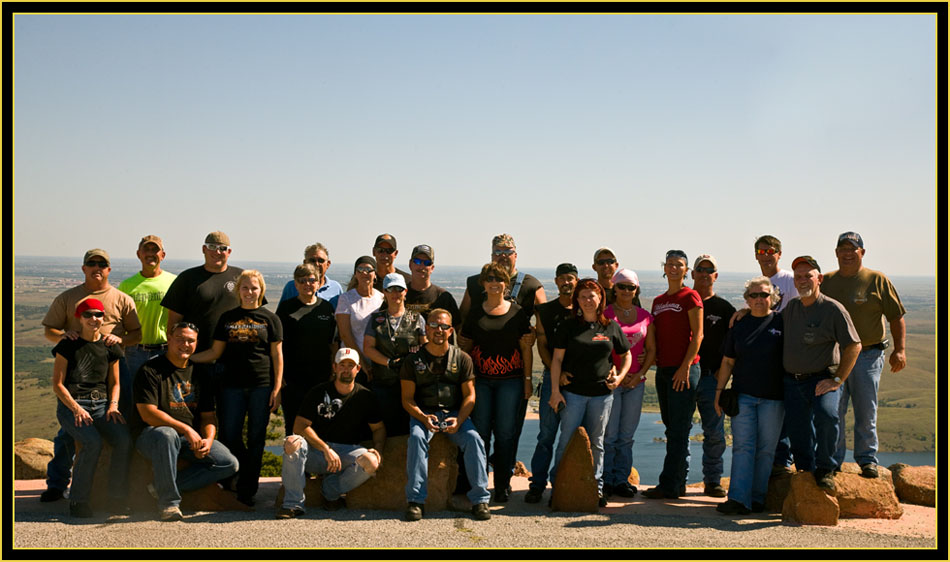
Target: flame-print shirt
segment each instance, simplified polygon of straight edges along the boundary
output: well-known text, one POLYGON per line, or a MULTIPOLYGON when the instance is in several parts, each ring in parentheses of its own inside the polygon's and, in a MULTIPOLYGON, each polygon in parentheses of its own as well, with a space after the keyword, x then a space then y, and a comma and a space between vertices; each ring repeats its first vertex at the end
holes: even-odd
POLYGON ((495 379, 506 379, 523 377, 524 363, 520 348, 520 338, 530 331, 529 318, 518 304, 511 303, 509 310, 503 315, 488 315, 481 306, 473 307, 463 326, 462 335, 473 340, 473 347, 470 353, 476 377, 495 379))

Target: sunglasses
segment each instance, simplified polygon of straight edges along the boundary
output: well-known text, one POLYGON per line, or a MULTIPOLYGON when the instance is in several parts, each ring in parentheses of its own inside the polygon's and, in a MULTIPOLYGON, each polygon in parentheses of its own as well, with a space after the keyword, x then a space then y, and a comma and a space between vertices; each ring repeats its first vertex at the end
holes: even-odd
POLYGON ((428 267, 432 265, 434 261, 430 260, 423 259, 417 258, 413 258, 412 261, 413 264, 428 267))
POLYGON ((386 292, 391 293, 395 293, 399 292, 400 293, 405 291, 407 290, 403 288, 398 286, 392 286, 387 289, 385 289, 386 292))
POLYGON ((360 267, 355 270, 359 273, 367 274, 375 272, 375 269, 371 267, 360 267))
POLYGON ((766 292, 755 292, 747 294, 749 299, 770 298, 771 294, 766 292))
POLYGON ((198 329, 196 325, 190 322, 181 321, 172 326, 171 331, 172 333, 179 329, 190 329, 198 333, 198 329))
POLYGON ((307 277, 303 278, 298 278, 294 280, 302 284, 316 284, 318 280, 314 277, 307 277))
POLYGON ((716 269, 713 267, 697 267, 693 270, 699 273, 704 273, 711 274, 716 272, 716 269))
POLYGON ((391 255, 396 252, 396 248, 389 248, 377 247, 373 249, 375 251, 386 254, 391 255))
POLYGON ((617 289, 627 291, 636 291, 638 287, 636 285, 630 284, 617 283, 615 286, 617 289))
POLYGON ((211 251, 215 251, 224 253, 228 252, 231 248, 227 245, 221 244, 206 243, 204 246, 211 251))
POLYGON ((427 324, 430 328, 436 330, 447 331, 451 329, 452 325, 440 323, 438 322, 432 321, 427 324))
POLYGON ((87 319, 92 318, 104 318, 104 312, 96 310, 87 310, 82 313, 82 317, 87 319))
POLYGON ((604 265, 613 264, 617 263, 617 260, 612 258, 606 258, 604 259, 600 259, 596 261, 597 266, 598 265, 604 265))
POLYGON ((775 249, 773 248, 769 248, 767 249, 756 249, 756 255, 773 255, 779 252, 775 249))
POLYGON ((321 264, 321 265, 327 262, 328 260, 324 258, 318 257, 312 257, 314 258, 309 258, 304 262, 306 263, 317 264, 321 264))
POLYGON ((492 283, 497 282, 502 283, 506 283, 507 281, 506 280, 501 278, 494 275, 489 275, 485 277, 485 282, 492 283))
POLYGON ((107 261, 93 260, 85 262, 85 266, 90 267, 106 268, 109 267, 109 263, 107 261))
POLYGON ((505 249, 503 250, 499 249, 495 249, 497 250, 493 250, 492 254, 495 256, 507 256, 515 254, 517 252, 513 249, 505 249))

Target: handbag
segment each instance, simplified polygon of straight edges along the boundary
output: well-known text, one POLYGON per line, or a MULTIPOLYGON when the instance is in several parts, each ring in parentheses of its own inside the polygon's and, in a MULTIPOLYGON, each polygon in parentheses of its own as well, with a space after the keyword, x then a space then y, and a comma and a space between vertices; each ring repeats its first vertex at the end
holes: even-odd
POLYGON ((723 412, 730 417, 736 416, 739 412, 738 393, 735 389, 730 387, 723 390, 720 393, 718 404, 723 412))

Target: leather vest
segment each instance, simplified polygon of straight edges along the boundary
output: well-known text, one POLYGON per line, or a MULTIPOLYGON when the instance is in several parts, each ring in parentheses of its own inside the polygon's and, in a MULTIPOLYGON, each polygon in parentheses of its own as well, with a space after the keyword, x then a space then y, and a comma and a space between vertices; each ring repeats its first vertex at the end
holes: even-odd
MULTIPOLYGON (((386 357, 396 359, 406 357, 410 352, 411 347, 420 345, 420 336, 416 329, 419 316, 418 312, 406 310, 397 328, 393 329, 389 313, 382 313, 372 318, 376 349, 386 357)), ((388 386, 399 385, 399 373, 391 369, 386 365, 374 363, 373 368, 373 377, 374 383, 388 386)))
POLYGON ((460 348, 453 345, 448 349, 445 371, 437 374, 431 370, 431 364, 424 359, 425 355, 421 351, 407 358, 416 374, 416 388, 415 397, 417 405, 425 411, 450 410, 457 410, 461 405, 462 398, 460 378, 459 360, 460 348))

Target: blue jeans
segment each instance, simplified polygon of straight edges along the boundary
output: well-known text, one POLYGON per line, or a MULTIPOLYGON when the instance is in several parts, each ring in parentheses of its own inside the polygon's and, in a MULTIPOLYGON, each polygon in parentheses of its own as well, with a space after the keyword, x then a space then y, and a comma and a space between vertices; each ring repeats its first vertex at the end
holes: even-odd
POLYGON ((703 471, 705 483, 714 485, 720 483, 723 472, 723 458, 726 448, 726 443, 724 427, 724 416, 717 415, 715 408, 715 401, 717 382, 715 371, 707 369, 701 369, 701 375, 697 389, 696 401, 700 416, 704 436, 703 445, 703 471))
POLYGON ((270 411, 268 404, 271 391, 271 387, 241 388, 223 387, 219 390, 217 411, 219 426, 218 438, 238 460, 240 468, 236 487, 238 496, 242 498, 252 498, 257 492, 263 454, 266 442, 266 433, 270 417, 270 411), (247 419, 247 445, 242 436, 245 418, 247 419))
POLYGON ((324 498, 331 501, 339 499, 342 495, 362 484, 372 477, 356 460, 369 452, 361 445, 326 443, 341 459, 341 469, 337 472, 329 472, 325 456, 319 449, 311 452, 307 441, 299 436, 299 447, 294 453, 287 453, 286 448, 283 454, 282 473, 282 481, 285 491, 282 507, 289 509, 304 509, 305 497, 306 472, 323 475, 322 490, 324 498))
POLYGON ((628 481, 633 464, 633 456, 632 449, 634 442, 634 436, 640 421, 645 384, 641 383, 633 388, 618 387, 613 392, 613 400, 604 440, 605 455, 604 482, 610 486, 617 486, 628 481))
POLYGON ((730 483, 728 493, 728 497, 751 509, 752 503, 765 503, 775 450, 779 437, 785 412, 784 401, 764 399, 741 393, 738 395, 739 413, 732 418, 733 447, 730 483))
MULTIPOLYGON (((455 434, 445 434, 461 450, 466 473, 471 487, 466 496, 473 504, 488 503, 491 497, 488 491, 487 460, 484 444, 470 418, 466 420, 455 434)), ((414 417, 410 417, 409 437, 407 447, 407 477, 406 494, 408 502, 424 504, 427 496, 428 458, 429 442, 435 434, 427 430, 425 426, 414 417)), ((452 411, 445 417, 457 417, 458 411, 452 411)), ((431 416, 433 412, 425 412, 431 416)))
POLYGON ((54 450, 53 458, 48 462, 47 469, 47 478, 46 483, 48 488, 62 491, 66 491, 70 483, 71 474, 75 452, 75 443, 72 437, 62 426, 53 440, 54 450))
POLYGON ((665 433, 667 441, 663 468, 659 477, 658 488, 669 496, 679 496, 682 488, 686 483, 690 461, 689 440, 693 414, 696 408, 696 395, 701 373, 699 363, 690 366, 688 373, 689 387, 682 390, 673 390, 672 379, 679 367, 656 367, 656 387, 661 413, 661 418, 666 428, 665 433))
POLYGON ((841 389, 815 396, 815 387, 824 377, 820 375, 798 382, 790 376, 784 376, 785 407, 786 411, 786 426, 791 442, 791 448, 797 469, 807 471, 833 471, 839 466, 834 458, 838 440, 839 424, 838 412, 841 389))
POLYGON ((556 482, 556 473, 558 465, 570 440, 578 428, 583 426, 589 437, 593 460, 594 476, 598 485, 598 491, 603 491, 604 453, 604 438, 613 400, 613 394, 593 397, 585 396, 566 391, 562 393, 566 404, 561 413, 560 436, 557 447, 555 463, 550 473, 552 482, 556 482))
POLYGON ((780 432, 780 436, 776 448, 773 463, 775 466, 784 467, 789 467, 793 464, 794 460, 791 453, 791 447, 786 424, 783 420, 780 432))
POLYGON ((95 474, 104 439, 113 447, 109 470, 108 493, 109 499, 113 501, 124 501, 128 495, 128 472, 131 450, 131 440, 127 425, 108 421, 106 417, 108 400, 75 400, 92 416, 93 425, 76 427, 74 414, 62 402, 58 402, 56 414, 61 426, 80 447, 75 456, 72 484, 70 488, 70 501, 77 503, 88 503, 95 474))
POLYGON ((846 450, 844 421, 848 410, 849 397, 854 407, 854 461, 860 465, 871 463, 877 464, 878 437, 876 429, 878 388, 884 364, 885 352, 879 349, 868 349, 861 351, 850 374, 841 387, 841 395, 839 407, 839 419, 841 423, 835 459, 839 466, 844 462, 846 450))
POLYGON ((199 489, 235 474, 238 469, 238 461, 222 443, 214 440, 208 455, 202 458, 196 457, 186 437, 178 434, 176 430, 167 426, 155 427, 149 426, 144 428, 136 441, 136 449, 151 462, 159 509, 179 505, 181 501, 180 493, 199 489), (177 459, 184 459, 190 463, 188 467, 177 471, 177 459))
POLYGON ((517 429, 518 410, 524 395, 524 384, 521 378, 497 380, 478 377, 475 381, 476 401, 471 417, 472 421, 484 444, 486 452, 490 456, 492 434, 495 438, 494 465, 493 473, 495 490, 507 490, 511 477, 511 468, 514 464, 517 429))
POLYGON ((539 407, 539 429, 536 448, 531 460, 531 469, 530 486, 531 490, 543 491, 547 485, 548 474, 554 454, 554 446, 560 422, 560 414, 551 408, 549 404, 551 392, 551 378, 549 369, 545 368, 542 378, 539 407))

